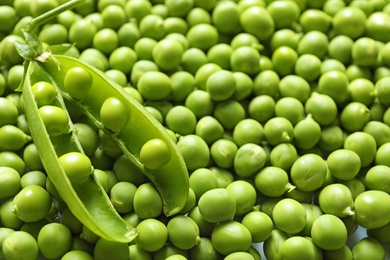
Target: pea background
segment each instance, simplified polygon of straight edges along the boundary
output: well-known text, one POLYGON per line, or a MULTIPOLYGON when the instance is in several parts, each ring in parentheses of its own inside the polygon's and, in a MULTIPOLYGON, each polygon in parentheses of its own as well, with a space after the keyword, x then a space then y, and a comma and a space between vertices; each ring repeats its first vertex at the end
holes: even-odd
MULTIPOLYGON (((142 75, 155 75, 158 70, 172 77, 178 65, 191 73, 185 82, 175 84, 176 89, 169 90, 166 83, 163 95, 154 89, 146 94, 141 91, 128 91, 144 104, 155 110, 155 115, 161 123, 170 126, 176 141, 187 135, 198 134, 196 126, 200 119, 211 116, 218 119, 226 132, 217 138, 234 142, 234 127, 248 117, 260 119, 263 127, 270 118, 285 115, 281 113, 273 114, 272 104, 259 104, 270 107, 271 115, 257 115, 245 99, 251 100, 260 95, 272 96, 275 101, 288 97, 304 102, 309 98, 309 91, 330 95, 335 101, 328 109, 335 113, 335 108, 341 109, 348 98, 348 83, 357 78, 368 78, 374 82, 390 76, 385 53, 381 62, 378 58, 380 42, 376 47, 374 54, 365 54, 362 42, 354 46, 352 42, 366 35, 378 41, 387 42, 387 29, 375 24, 374 16, 367 18, 373 11, 382 11, 390 14, 390 3, 386 0, 372 1, 369 6, 353 1, 336 1, 340 6, 323 1, 310 0, 287 3, 271 4, 272 0, 258 1, 245 0, 237 1, 214 1, 186 0, 179 3, 174 1, 108 0, 91 0, 69 12, 63 14, 54 21, 63 25, 57 38, 65 37, 64 28, 68 30, 68 41, 77 43, 68 53, 106 72, 111 79, 131 89, 150 87, 142 75), (227 78, 228 94, 214 84, 212 75, 223 75, 226 69, 246 73, 251 76, 243 88, 251 88, 251 94, 232 92, 234 88, 239 91, 231 74, 227 78), (302 67, 307 64, 297 62, 304 55, 313 55, 316 59, 332 58, 336 62, 317 67, 316 76, 306 74, 302 67), (209 92, 208 109, 192 111, 190 105, 195 109, 199 109, 193 101, 185 98, 196 90, 196 84, 201 92, 209 92), (342 12, 336 12, 349 5, 355 13, 354 19, 359 19, 360 25, 367 19, 365 24, 367 32, 356 30, 347 30, 349 22, 342 12), (168 111, 174 111, 182 104, 191 118, 186 117, 188 121, 175 123, 168 111), (303 87, 287 89, 285 75, 299 74, 303 87), (127 48, 130 61, 126 66, 121 66, 118 56, 112 55, 120 48, 127 48), (318 19, 318 24, 296 11, 305 4, 307 9, 318 11, 313 19, 318 19), (138 30, 130 24, 121 27, 126 21, 125 16, 132 16, 139 20, 145 17, 138 30), (265 71, 274 73, 273 85, 266 85, 264 80, 255 77, 265 71), (334 44, 323 36, 331 32, 344 45, 334 44), (339 85, 336 93, 330 77, 325 79, 332 74, 343 75, 336 79, 339 85), (299 22, 305 36, 298 34, 290 38, 291 34, 297 27, 299 22), (82 16, 88 22, 88 26, 76 28, 77 22, 82 16), (135 46, 142 38, 150 40, 150 46, 135 46), (240 27, 256 36, 245 40, 240 27), (144 61, 155 61, 137 67, 136 55, 144 61), (264 28, 264 34, 257 34, 257 27, 264 28), (353 41, 342 39, 344 35, 351 37, 353 41), (169 33, 170 39, 160 43, 169 33), (176 61, 165 63, 172 56, 176 61), (262 19, 254 15, 260 13, 264 15, 262 19), (277 38, 271 38, 276 32, 280 33, 277 38), (221 50, 215 48, 208 52, 219 43, 221 50), (324 79, 317 85, 321 75, 324 79), (224 3, 215 8, 215 3, 224 3), (97 10, 102 16, 94 15, 97 10), (181 91, 180 84, 186 85, 181 91), (83 42, 78 41, 82 34, 83 42), (261 58, 264 63, 256 62, 261 58), (128 82, 123 81, 123 74, 128 82), (239 16, 240 12, 247 14, 239 16)), ((12 52, 8 52, 6 35, 20 29, 23 24, 9 18, 0 29, 0 39, 5 39, 0 44, 0 63, 4 79, 0 78, 0 93, 15 103, 7 117, 0 115, 0 125, 17 124, 16 117, 23 114, 19 101, 13 100, 11 95, 21 80, 21 61, 12 48, 12 52)), ((28 15, 35 16, 65 1, 59 0, 32 1, 33 8, 27 8, 25 0, 6 1, 4 6, 13 5, 13 10, 0 7, 0 12, 9 15, 15 12, 20 20, 28 15)), ((219 185, 227 184, 232 176, 221 172, 232 167, 232 157, 219 152, 211 154, 211 160, 201 156, 192 166, 191 171, 201 167, 221 167, 219 185)), ((323 129, 337 124, 345 130, 344 135, 356 130, 364 130, 360 121, 357 128, 349 128, 349 123, 334 116, 325 121, 315 105, 309 109, 323 129)), ((380 109, 378 118, 382 119, 389 104, 389 93, 383 85, 376 84, 373 91, 380 92, 379 101, 387 107, 380 109)), ((359 227, 353 235, 349 236, 347 244, 352 246, 365 236, 365 228, 359 227)), ((54 44, 49 25, 39 36, 48 44, 54 44)), ((318 145, 332 150, 342 147, 341 141, 332 148, 332 140, 321 139, 318 145)), ((372 109, 374 105, 374 98, 362 98, 367 108, 372 109)), ((263 243, 257 243, 256 247, 264 260, 263 243)), ((202 148, 210 147, 215 140, 202 142, 202 148)), ((109 169, 113 163, 113 156, 108 156, 106 161, 109 169)), ((271 141, 270 134, 266 135, 258 142, 271 141)), ((309 152, 317 152, 316 147, 309 151, 299 150, 300 155, 309 152)), ((284 139, 280 135, 270 149, 284 139)), ((192 160, 194 155, 182 148, 188 155, 188 160, 192 160)), ((295 120, 289 128, 289 134, 297 122, 295 120)), ((389 256, 390 246, 384 245, 389 256)), ((356 122, 360 118, 349 118, 356 122)), ((232 154, 238 149, 231 149, 232 154)))

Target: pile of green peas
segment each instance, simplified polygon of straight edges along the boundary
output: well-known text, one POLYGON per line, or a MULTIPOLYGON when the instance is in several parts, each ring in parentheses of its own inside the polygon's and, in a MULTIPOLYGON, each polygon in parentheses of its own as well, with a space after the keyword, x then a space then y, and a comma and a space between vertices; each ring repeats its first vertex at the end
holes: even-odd
MULTIPOLYGON (((387 259, 390 225, 390 2, 386 0, 208 0, 86 0, 83 4, 61 14, 38 30, 37 35, 45 46, 67 43, 75 44, 66 54, 98 68, 147 108, 154 117, 169 130, 185 160, 189 175, 190 192, 185 206, 177 215, 166 217, 163 213, 163 203, 157 190, 101 133, 84 121, 74 122, 81 139, 85 141, 87 160, 95 167, 115 209, 131 225, 137 228, 140 234, 129 244, 105 240, 86 230, 62 201, 47 176, 30 134, 18 88, 24 73, 23 60, 15 50, 15 41, 24 41, 22 31, 32 19, 67 1, 63 0, 3 0, 0 11, 0 259, 199 259, 387 259)), ((56 94, 49 90, 40 98, 38 85, 33 87, 40 108, 49 106, 56 94)), ((114 131, 119 131, 121 123, 109 117, 103 120, 114 131)), ((66 132, 67 118, 55 118, 62 121, 64 126, 50 130, 54 135, 66 132)), ((156 158, 145 158, 151 166, 156 158)), ((43 108, 42 117, 51 113, 43 108)), ((72 97, 81 98, 76 91, 72 97)), ((70 167, 77 172, 81 167, 70 167)))

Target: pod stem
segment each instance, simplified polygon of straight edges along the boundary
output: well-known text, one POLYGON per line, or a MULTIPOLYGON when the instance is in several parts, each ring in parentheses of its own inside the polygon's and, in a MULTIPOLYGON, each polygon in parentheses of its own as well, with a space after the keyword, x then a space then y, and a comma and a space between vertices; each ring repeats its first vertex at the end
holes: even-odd
POLYGON ((291 184, 292 183, 287 183, 286 186, 287 193, 291 192, 292 191, 297 187, 291 184))
POLYGON ((355 213, 352 209, 351 207, 347 207, 343 212, 345 214, 349 216, 351 216, 355 214, 355 213))
POLYGON ((47 12, 32 19, 29 23, 27 30, 28 32, 32 32, 35 30, 41 25, 49 21, 57 16, 61 13, 70 9, 71 9, 85 1, 86 0, 71 0, 47 12))

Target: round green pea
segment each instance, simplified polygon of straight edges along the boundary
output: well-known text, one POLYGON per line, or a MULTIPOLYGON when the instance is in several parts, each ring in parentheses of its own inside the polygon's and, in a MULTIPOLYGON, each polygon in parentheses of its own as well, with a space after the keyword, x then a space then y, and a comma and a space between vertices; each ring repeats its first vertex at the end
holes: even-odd
POLYGON ((116 133, 120 131, 130 119, 131 109, 124 104, 124 102, 117 98, 113 97, 108 97, 103 103, 100 109, 100 118, 103 125, 108 129, 116 133))
POLYGON ((93 172, 93 167, 91 161, 85 154, 77 152, 69 152, 59 157, 59 162, 68 178, 72 183, 79 184, 87 180, 93 172))
POLYGON ((160 168, 168 164, 170 161, 172 157, 172 152, 171 154, 170 148, 165 141, 164 141, 160 139, 156 138, 148 141, 142 146, 140 153, 140 161, 148 168, 155 170, 160 168))

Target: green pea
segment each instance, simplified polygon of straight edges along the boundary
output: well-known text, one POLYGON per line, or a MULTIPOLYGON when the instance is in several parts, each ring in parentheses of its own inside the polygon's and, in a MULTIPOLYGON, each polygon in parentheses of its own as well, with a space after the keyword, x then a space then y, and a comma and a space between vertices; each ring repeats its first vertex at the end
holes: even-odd
POLYGON ((236 201, 236 216, 242 216, 251 211, 254 207, 256 202, 257 196, 257 194, 254 186, 250 183, 246 181, 242 180, 236 180, 232 182, 226 187, 226 189, 229 193, 233 195, 236 201))
POLYGON ((314 259, 315 255, 315 249, 314 247, 309 240, 304 237, 298 236, 294 236, 289 238, 284 241, 281 247, 281 254, 284 260, 285 259, 295 259, 301 257, 305 258, 306 259, 314 259))
POLYGON ((271 59, 275 72, 280 76, 286 76, 290 74, 294 71, 296 62, 298 58, 298 54, 297 51, 287 46, 281 46, 276 49, 272 54, 271 59))
POLYGON ((116 177, 118 181, 121 181, 130 182, 137 186, 138 186, 145 182, 146 178, 146 177, 125 154, 123 154, 117 158, 116 159, 113 166, 114 172, 116 177))
POLYGON ((112 69, 105 71, 105 74, 116 83, 123 87, 126 87, 128 82, 126 74, 119 70, 115 69, 112 69))
POLYGON ((198 168, 190 174, 189 179, 189 183, 190 187, 193 191, 194 192, 197 199, 198 199, 207 191, 216 188, 218 188, 218 183, 217 178, 211 170, 206 168, 198 168))
POLYGON ((148 141, 142 146, 140 153, 140 160, 147 168, 154 169, 158 169, 166 165, 170 162, 172 155, 170 150, 166 143, 160 139, 152 139, 148 141))
POLYGON ((232 220, 226 221, 218 224, 214 229, 211 235, 211 240, 214 247, 218 252, 224 255, 227 255, 234 252, 241 251, 246 251, 250 248, 251 244, 251 235, 248 229, 244 225, 239 222, 232 220))
POLYGON ((13 125, 5 125, 1 127, 0 128, 0 147, 3 150, 16 151, 24 147, 24 145, 30 141, 31 141, 31 137, 23 132, 22 130, 13 125))
POLYGON ((375 164, 378 165, 383 165, 390 166, 390 165, 387 160, 389 155, 388 150, 390 148, 390 144, 386 144, 388 143, 384 144, 377 149, 377 152, 375 158, 375 164))
POLYGON ((195 114, 196 118, 202 118, 202 117, 211 115, 214 109, 215 103, 215 101, 214 101, 209 93, 203 90, 195 90, 189 94, 185 100, 185 106, 188 108, 195 114))
POLYGON ((71 240, 72 238, 70 230, 64 225, 59 223, 49 223, 43 227, 39 232, 37 241, 40 251, 44 257, 51 259, 62 257, 69 249, 71 245, 71 240))
POLYGON ((93 36, 95 35, 97 31, 97 27, 96 26, 91 20, 85 19, 80 19, 76 21, 70 26, 68 34, 69 42, 73 44, 74 43, 76 47, 80 50, 82 50, 86 49, 92 45, 93 36))
POLYGON ((344 133, 342 129, 337 125, 331 125, 323 127, 322 127, 321 131, 321 135, 320 139, 317 146, 326 151, 332 152, 342 147, 344 143, 344 133))
POLYGON ((181 66, 183 70, 188 72, 195 76, 197 71, 200 67, 204 65, 208 62, 207 55, 201 50, 197 48, 192 47, 184 51, 183 55, 182 56, 181 66))
POLYGON ((73 251, 69 251, 63 255, 61 259, 64 260, 69 260, 73 259, 78 260, 91 260, 94 258, 91 255, 86 252, 79 250, 71 250, 73 251))
POLYGON ((251 234, 252 238, 252 242, 257 243, 263 242, 267 240, 271 235, 273 228, 273 223, 270 217, 266 214, 262 212, 258 211, 251 211, 245 215, 241 221, 242 224, 247 227, 251 234))
POLYGON ((283 97, 277 101, 275 105, 275 116, 278 117, 283 117, 287 119, 294 125, 298 123, 299 121, 303 120, 305 116, 304 107, 302 103, 297 99, 293 97, 283 97))
POLYGON ((166 243, 162 248, 155 252, 154 253, 154 259, 159 260, 167 259, 167 258, 171 256, 175 257, 179 256, 180 257, 184 257, 186 260, 188 257, 187 251, 181 249, 177 247, 170 243, 166 243))
POLYGON ((352 253, 353 259, 375 259, 373 258, 381 259, 385 259, 386 255, 386 252, 384 248, 376 239, 368 237, 364 237, 366 238, 363 238, 355 244, 352 248, 352 253))
POLYGON ((352 81, 359 78, 369 79, 370 80, 372 76, 373 76, 371 72, 367 67, 359 66, 355 64, 348 65, 346 73, 349 80, 350 81, 352 81))
POLYGON ((80 237, 80 235, 77 235, 72 237, 72 242, 71 246, 69 250, 79 250, 87 253, 90 255, 94 254, 93 253, 94 245, 89 243, 88 241, 83 238, 80 237))
POLYGON ((211 157, 216 164, 218 166, 224 168, 228 168, 232 167, 234 163, 234 159, 238 149, 237 145, 234 142, 227 139, 220 139, 215 142, 214 142, 210 148, 210 151, 211 157))
POLYGON ((235 49, 242 46, 256 46, 260 44, 258 39, 252 34, 244 32, 242 32, 233 36, 233 37, 230 44, 231 45, 233 49, 235 49))
POLYGON ((206 84, 209 77, 214 73, 222 69, 220 66, 214 63, 206 62, 197 69, 194 76, 195 76, 195 83, 198 88, 202 90, 206 90, 206 84))
POLYGON ((144 101, 142 96, 136 88, 129 86, 125 87, 124 86, 124 90, 129 93, 131 97, 132 97, 141 104, 143 104, 144 101))
POLYGON ((43 171, 44 169, 41 159, 38 152, 35 144, 34 143, 30 143, 32 144, 27 145, 23 151, 23 158, 27 167, 30 171, 36 170, 43 171))
POLYGON ((9 151, 2 151, 4 152, 0 152, 0 166, 6 166, 15 169, 19 174, 21 176, 25 173, 26 169, 26 165, 22 158, 17 154, 13 152, 9 151))
POLYGON ((98 143, 98 135, 94 129, 89 125, 85 123, 75 123, 74 126, 76 130, 76 134, 83 148, 84 152, 87 156, 91 156, 95 151, 97 149, 98 143))
POLYGON ((378 121, 370 121, 363 127, 362 131, 368 133, 373 136, 376 142, 378 147, 379 147, 388 142, 390 138, 390 127, 386 124, 382 122, 378 121))
POLYGON ((203 24, 198 24, 191 27, 188 31, 186 35, 187 38, 191 47, 199 48, 200 49, 204 51, 207 51, 218 42, 218 38, 219 34, 216 28, 209 24, 201 23, 203 24))
POLYGON ((338 149, 329 154, 327 159, 327 163, 329 170, 332 175, 338 179, 343 180, 349 180, 354 178, 359 172, 361 163, 358 154, 353 151, 344 149, 338 149))
POLYGON ((390 195, 384 191, 376 190, 368 190, 363 192, 357 196, 354 202, 355 213, 356 217, 356 222, 363 227, 369 229, 377 228, 381 227, 385 225, 389 222, 388 215, 389 210, 390 212, 390 195))
POLYGON ((123 152, 117 142, 106 133, 99 129, 98 134, 98 135, 100 139, 100 146, 105 154, 110 157, 112 158, 116 158, 122 154, 123 152))
POLYGON ((363 104, 359 102, 352 102, 347 105, 344 108, 341 112, 340 118, 341 126, 348 131, 353 132, 361 130, 369 120, 370 118, 370 112, 368 108, 363 104))
POLYGON ((304 191, 313 191, 321 187, 325 180, 327 172, 327 167, 326 163, 319 155, 313 154, 305 154, 298 158, 293 164, 290 172, 290 176, 293 183, 298 188, 304 191))
POLYGON ((89 178, 93 171, 93 167, 89 158, 84 154, 77 152, 69 152, 59 157, 59 161, 65 173, 69 179, 72 183, 79 184, 83 182, 89 178))
POLYGON ((175 132, 179 134, 184 136, 185 135, 193 134, 195 131, 195 129, 197 121, 195 114, 188 108, 184 106, 176 106, 171 109, 170 109, 165 118, 166 123, 169 128, 170 129, 175 132))
POLYGON ((15 35, 7 35, 1 40, 0 45, 0 57, 3 63, 7 65, 7 66, 11 66, 19 64, 19 65, 22 63, 23 59, 17 52, 15 45, 15 42, 18 41, 22 43, 26 42, 25 41, 21 36, 15 35))
POLYGON ((365 167, 371 164, 375 159, 376 151, 377 147, 375 139, 369 134, 364 132, 355 132, 347 136, 344 142, 344 149, 352 150, 353 151, 358 154, 361 160, 361 167, 365 167))
MULTIPOLYGON (((297 100, 303 103, 309 98, 311 91, 311 89, 309 83, 303 78, 299 76, 295 75, 288 75, 280 79, 279 88, 280 96, 283 97, 295 98, 297 100)), ((296 106, 300 106, 300 105, 295 102, 296 106)), ((291 103, 291 99, 286 99, 289 100, 291 103)))
POLYGON ((278 167, 272 166, 267 166, 259 171, 255 176, 255 180, 254 178, 256 188, 263 194, 269 197, 278 197, 283 195, 287 191, 293 190, 296 187, 289 183, 288 173, 282 169, 278 167))
POLYGON ((263 246, 264 254, 267 258, 268 259, 282 259, 281 253, 281 249, 284 242, 284 241, 288 239, 288 238, 287 234, 282 231, 278 229, 274 229, 271 233, 271 236, 265 241, 263 246))
POLYGON ((374 190, 378 190, 383 191, 389 193, 390 188, 389 181, 387 176, 388 172, 389 169, 390 171, 390 167, 389 167, 385 165, 375 165, 367 171, 365 178, 365 182, 368 188, 374 190))
POLYGON ((214 117, 221 122, 222 126, 226 129, 230 130, 234 128, 241 120, 245 119, 245 110, 242 105, 238 102, 234 100, 227 100, 217 104, 214 111, 214 117))
POLYGON ((62 222, 61 223, 65 225, 69 229, 72 234, 79 234, 81 233, 83 228, 83 224, 78 220, 70 210, 71 209, 67 208, 61 212, 61 218, 62 222))
POLYGON ((155 252, 162 248, 167 241, 168 237, 168 232, 167 228, 161 221, 154 219, 145 219, 138 224, 137 228, 139 231, 139 235, 135 239, 135 243, 143 249, 149 252, 155 252))
POLYGON ((345 185, 338 183, 334 183, 336 184, 331 184, 325 187, 320 191, 319 196, 319 205, 324 213, 331 214, 341 218, 349 216, 355 214, 352 209, 353 209, 353 199, 351 191, 345 185))
POLYGON ((320 141, 321 137, 321 127, 313 118, 311 114, 309 114, 303 119, 298 122, 294 125, 294 141, 293 141, 296 146, 301 149, 310 149, 314 147, 320 141))
POLYGON ((160 111, 157 109, 153 107, 149 106, 145 106, 145 107, 150 113, 159 123, 163 124, 163 122, 164 120, 162 115, 160 111))
POLYGON ((305 104, 305 110, 307 114, 311 114, 312 115, 314 120, 318 122, 321 126, 329 125, 330 124, 336 119, 337 113, 337 106, 335 102, 330 96, 323 94, 316 93, 312 93, 312 94, 307 100, 305 104))
POLYGON ((296 62, 294 70, 297 76, 298 76, 309 82, 311 82, 317 79, 321 74, 321 59, 316 56, 312 54, 304 54, 300 56, 299 56, 296 62))
POLYGON ((311 231, 311 236, 315 244, 316 244, 321 248, 327 250, 336 250, 342 248, 345 244, 347 240, 347 230, 343 222, 337 217, 333 215, 329 214, 323 214, 314 220, 311 231))
POLYGON ((138 59, 153 61, 153 50, 154 48, 157 44, 157 40, 147 37, 142 37, 135 42, 134 46, 134 50, 136 54, 138 59))
POLYGON ((223 259, 230 260, 236 260, 240 259, 245 260, 252 260, 256 259, 249 253, 247 252, 234 252, 229 254, 223 259))
POLYGON ((278 167, 286 171, 290 170, 293 164, 298 158, 298 154, 296 149, 292 144, 288 143, 282 143, 277 145, 271 150, 270 157, 270 162, 272 166, 278 167))
POLYGON ((271 96, 267 95, 258 95, 250 101, 248 108, 249 111, 248 111, 250 118, 254 119, 258 121, 263 124, 264 123, 268 121, 274 114, 275 101, 271 96))
POLYGON ((163 73, 158 71, 145 71, 139 78, 137 83, 137 87, 140 93, 144 99, 151 100, 161 100, 168 97, 171 91, 171 81, 169 77, 163 73))
POLYGON ((259 63, 260 55, 258 50, 251 46, 241 46, 236 48, 235 48, 232 53, 230 59, 230 65, 231 69, 235 72, 241 72, 253 76, 260 72, 260 65, 259 63))
POLYGON ((188 96, 192 94, 195 88, 195 79, 193 75, 189 72, 185 71, 179 71, 174 73, 170 76, 171 82, 171 89, 170 98, 174 101, 182 101, 187 100, 188 96))
POLYGON ((292 142, 293 138, 293 126, 290 121, 283 117, 273 117, 264 124, 264 131, 265 137, 268 143, 274 146, 278 144, 288 142, 292 142))
MULTIPOLYGON (((195 206, 188 212, 188 216, 193 220, 195 221, 199 229, 199 232, 201 240, 200 243, 202 243, 202 239, 206 237, 209 237, 214 228, 217 224, 218 223, 212 223, 205 220, 202 216, 199 210, 199 206, 195 206)), ((195 246, 195 249, 198 245, 199 247, 199 244, 195 246)))
POLYGON ((198 168, 206 167, 208 165, 210 158, 210 153, 209 148, 206 142, 200 137, 196 135, 185 135, 187 136, 180 137, 177 143, 177 146, 184 159, 188 170, 195 170, 198 168))
POLYGON ((140 247, 136 244, 133 244, 129 246, 129 257, 130 259, 139 260, 151 260, 152 258, 149 252, 146 251, 140 247))
POLYGON ((195 134, 200 137, 209 145, 213 143, 217 140, 223 137, 224 131, 224 130, 221 124, 214 117, 210 116, 205 116, 201 118, 200 118, 197 123, 195 129, 195 134))
POLYGON ((209 76, 206 82, 206 88, 212 99, 216 101, 221 101, 229 99, 233 95, 236 90, 236 81, 234 76, 232 72, 225 70, 220 70, 215 72, 209 76))
POLYGON ((214 166, 213 166, 209 168, 216 176, 217 177, 218 185, 219 188, 225 188, 231 183, 234 181, 234 176, 230 170, 214 166))
POLYGON ((51 198, 49 194, 45 189, 40 186, 36 185, 31 185, 24 188, 14 197, 13 204, 14 209, 16 214, 18 218, 26 222, 33 222, 38 221, 44 218, 49 212, 50 208, 52 204, 51 198))
POLYGON ((216 188, 205 192, 199 199, 198 203, 199 211, 202 217, 208 222, 215 223, 229 220, 233 217, 236 212, 236 202, 234 196, 230 193, 224 188, 216 188))
POLYGON ((116 31, 110 28, 103 28, 99 30, 98 30, 93 37, 92 42, 92 46, 96 49, 107 55, 110 55, 118 46, 119 48, 119 39, 118 35, 116 31))
POLYGON ((18 116, 18 110, 16 106, 9 100, 4 97, 0 97, 0 126, 6 125, 9 124, 15 124, 18 116))
POLYGON ((247 143, 251 143, 260 145, 264 139, 264 131, 263 127, 259 122, 255 120, 250 118, 245 118, 247 119, 242 120, 234 127, 233 132, 233 139, 237 146, 241 146, 247 144, 247 143))
POLYGON ((159 67, 163 70, 167 71, 172 70, 178 67, 181 61, 181 58, 185 49, 182 46, 178 41, 166 38, 161 40, 157 43, 153 49, 152 53, 153 59, 159 67))
POLYGON ((256 36, 260 40, 265 40, 269 38, 275 30, 275 23, 271 15, 267 12, 266 8, 259 6, 250 6, 241 12, 240 17, 240 21, 241 25, 244 30, 244 32, 251 33, 256 36), (257 30, 261 27, 262 34, 257 30))
POLYGON ((150 218, 154 218, 158 216, 162 213, 163 207, 162 200, 158 192, 152 183, 148 182, 139 186, 135 192, 133 200, 133 207, 135 212, 140 218, 145 219, 150 218))
POLYGON ((303 206, 298 202, 292 199, 286 198, 278 202, 275 206, 272 212, 272 217, 275 224, 279 229, 287 233, 291 234, 295 234, 303 230, 306 224, 306 218, 307 220, 306 212, 303 206))
POLYGON ((105 100, 100 109, 100 118, 103 125, 110 130, 116 133, 120 131, 129 120, 131 113, 131 109, 127 107, 122 101, 114 97, 110 97, 105 100))
POLYGON ((324 257, 325 257, 328 259, 341 259, 352 260, 352 252, 350 248, 346 245, 345 245, 339 249, 333 250, 323 250, 324 257))
POLYGON ((181 249, 186 250, 190 249, 199 243, 199 229, 195 221, 190 218, 191 217, 185 216, 176 216, 169 220, 167 225, 168 237, 171 243, 177 247, 181 249))
POLYGON ((58 136, 69 132, 69 119, 68 115, 64 110, 59 107, 51 105, 46 105, 39 108, 39 112, 47 131, 49 135, 54 136, 58 136))
POLYGON ((264 167, 266 163, 267 157, 266 153, 262 147, 256 144, 252 143, 248 143, 239 147, 234 157, 233 166, 236 174, 242 177, 249 177, 255 174, 264 167))
POLYGON ((2 251, 6 259, 14 260, 12 259, 37 259, 38 257, 39 251, 37 242, 31 235, 26 232, 22 231, 16 231, 9 234, 4 240, 2 246, 2 251))
POLYGON ((110 191, 110 199, 114 206, 116 210, 120 213, 127 213, 133 211, 133 204, 135 193, 137 189, 137 187, 133 184, 129 182, 119 182, 115 184, 114 184, 110 191))
POLYGON ((0 177, 1 181, 0 183, 1 189, 0 198, 5 199, 5 198, 9 198, 17 194, 20 188, 21 184, 21 178, 19 174, 15 169, 8 167, 3 166, 1 167, 0 168, 0 177))
POLYGON ((97 49, 93 48, 87 48, 80 53, 79 58, 82 61, 102 71, 104 71, 108 69, 108 59, 105 54, 101 51, 97 49))
POLYGON ((38 105, 40 107, 44 105, 49 105, 55 100, 57 95, 57 91, 55 87, 51 84, 47 82, 43 81, 35 83, 32 87, 32 90, 38 105))

